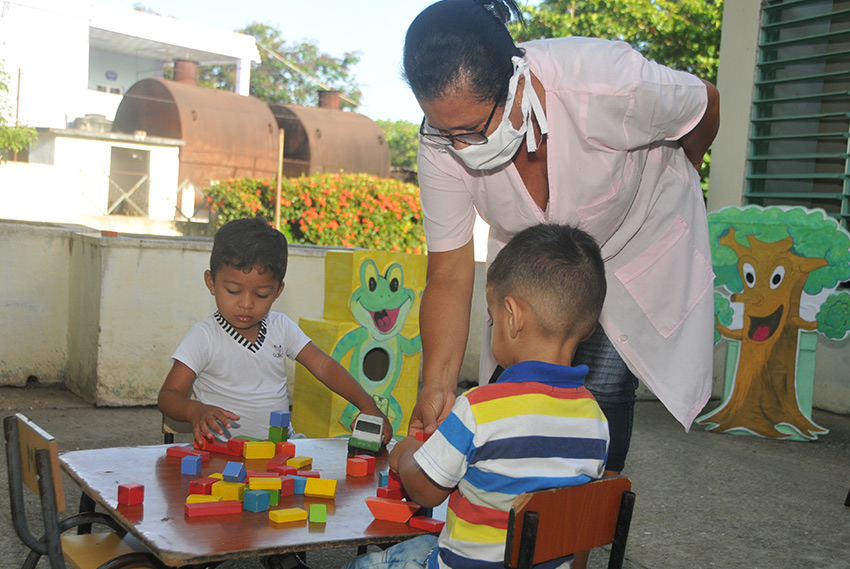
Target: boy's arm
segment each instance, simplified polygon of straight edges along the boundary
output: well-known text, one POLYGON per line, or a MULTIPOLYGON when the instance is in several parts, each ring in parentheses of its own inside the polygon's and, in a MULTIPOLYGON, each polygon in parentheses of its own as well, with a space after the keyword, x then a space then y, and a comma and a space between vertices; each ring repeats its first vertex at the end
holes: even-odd
POLYGON ((433 507, 442 503, 451 493, 453 489, 444 488, 436 484, 420 467, 413 455, 424 444, 412 436, 408 436, 395 444, 389 456, 389 462, 390 468, 398 473, 405 491, 415 503, 425 507, 433 507))
POLYGON ((158 406, 161 412, 172 419, 192 423, 194 438, 198 443, 214 439, 213 431, 223 436, 224 431, 221 425, 230 428, 230 420, 239 420, 239 416, 229 411, 189 398, 189 393, 196 377, 195 371, 176 359, 160 390, 158 397, 158 406))
POLYGON ((372 397, 339 362, 331 357, 313 343, 309 341, 294 359, 301 364, 327 387, 357 407, 363 413, 384 418, 384 444, 389 443, 393 434, 392 425, 386 416, 380 410, 372 397))

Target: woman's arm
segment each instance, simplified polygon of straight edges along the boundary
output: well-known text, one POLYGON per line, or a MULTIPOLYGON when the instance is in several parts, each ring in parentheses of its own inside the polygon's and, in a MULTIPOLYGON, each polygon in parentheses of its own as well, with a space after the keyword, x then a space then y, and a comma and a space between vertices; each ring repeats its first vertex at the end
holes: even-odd
POLYGON ((678 140, 689 160, 698 171, 701 167, 705 153, 711 145, 719 129, 720 99, 719 92, 715 86, 708 81, 702 80, 706 88, 707 96, 707 107, 701 120, 691 131, 678 140))
POLYGON ((457 381, 464 355, 469 331, 469 323, 474 281, 474 254, 472 239, 467 244, 455 250, 443 252, 429 252, 428 259, 426 286, 422 296, 419 321, 423 355, 423 387, 412 412, 409 427, 410 434, 422 431, 431 434, 448 414, 454 403, 457 381))

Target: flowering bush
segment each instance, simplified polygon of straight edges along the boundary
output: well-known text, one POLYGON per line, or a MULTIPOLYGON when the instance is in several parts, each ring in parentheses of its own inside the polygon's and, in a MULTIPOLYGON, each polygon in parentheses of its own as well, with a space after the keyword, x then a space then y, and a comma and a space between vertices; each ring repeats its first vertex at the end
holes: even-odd
MULTIPOLYGON (((364 174, 346 174, 336 173, 283 179, 281 194, 281 230, 291 242, 296 243, 418 253, 423 253, 425 248, 418 186, 364 174)), ((275 182, 271 180, 243 179, 230 179, 209 186, 205 191, 207 201, 218 226, 237 218, 262 216, 270 220, 274 219, 275 182)))

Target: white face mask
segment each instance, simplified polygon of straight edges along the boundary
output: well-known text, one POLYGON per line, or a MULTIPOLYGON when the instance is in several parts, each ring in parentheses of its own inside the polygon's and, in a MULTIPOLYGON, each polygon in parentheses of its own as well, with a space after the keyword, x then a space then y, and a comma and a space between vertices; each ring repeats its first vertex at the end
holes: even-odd
POLYGON ((534 134, 534 129, 530 127, 530 118, 533 111, 542 135, 548 134, 548 124, 540 102, 533 88, 528 64, 524 59, 514 56, 512 60, 514 67, 514 73, 509 82, 508 93, 502 118, 495 131, 487 137, 487 142, 479 145, 470 145, 459 150, 449 147, 469 168, 477 170, 488 170, 497 168, 509 162, 517 151, 525 134, 528 152, 535 152, 538 146, 534 134), (524 77, 523 95, 521 103, 522 121, 519 129, 515 129, 510 120, 510 111, 516 98, 519 76, 524 77))

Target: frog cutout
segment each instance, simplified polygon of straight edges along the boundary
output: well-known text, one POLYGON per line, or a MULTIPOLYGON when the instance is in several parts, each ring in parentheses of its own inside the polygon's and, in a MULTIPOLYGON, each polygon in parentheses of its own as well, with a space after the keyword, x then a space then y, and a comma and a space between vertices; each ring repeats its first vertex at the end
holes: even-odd
MULTIPOLYGON (((349 372, 373 398, 378 406, 388 417, 397 433, 403 418, 403 410, 393 391, 400 377, 405 356, 421 352, 421 339, 418 333, 414 338, 407 338, 400 334, 408 315, 415 304, 416 297, 414 289, 404 287, 404 269, 400 263, 394 262, 381 274, 373 259, 365 259, 360 267, 360 285, 351 295, 349 304, 352 315, 360 327, 348 332, 338 341, 333 350, 332 357, 338 361, 351 351, 349 372)), ((348 429, 359 410, 353 405, 348 403, 340 417, 340 423, 348 429)))

